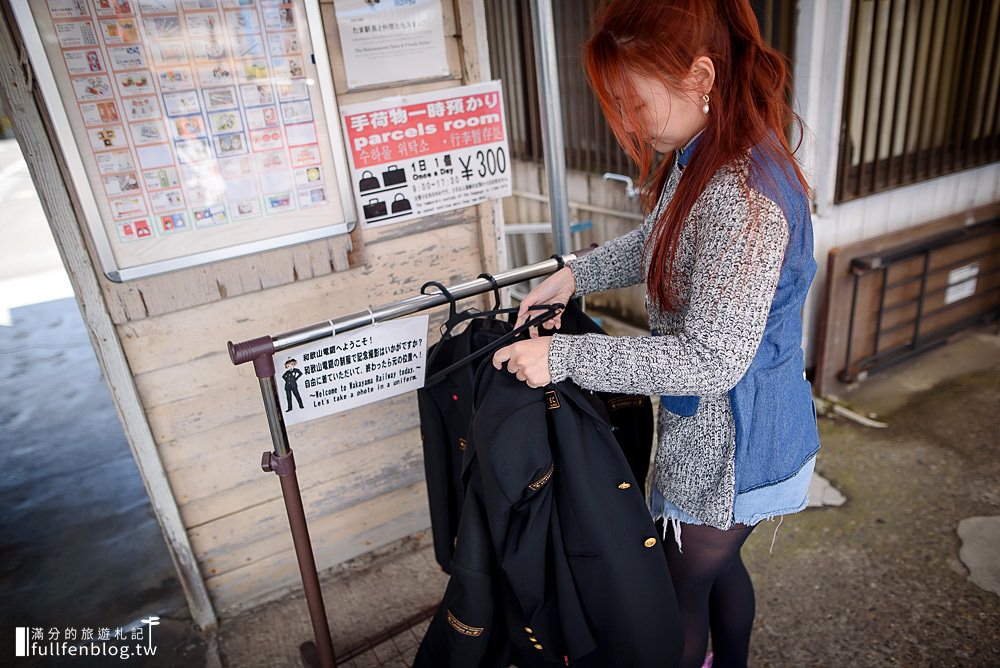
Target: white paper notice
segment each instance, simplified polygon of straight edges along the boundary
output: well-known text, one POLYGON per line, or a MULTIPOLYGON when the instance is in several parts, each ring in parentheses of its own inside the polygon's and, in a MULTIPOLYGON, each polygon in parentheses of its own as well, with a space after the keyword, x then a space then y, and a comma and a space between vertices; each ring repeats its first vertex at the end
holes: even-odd
POLYGON ((979 265, 977 261, 950 271, 948 275, 948 283, 945 294, 944 300, 944 304, 947 305, 972 296, 976 293, 977 279, 979 272, 979 265))
POLYGON ((291 349, 275 357, 275 379, 285 423, 293 425, 395 396, 424 386, 428 314, 388 321, 291 349))
POLYGON ((433 78, 449 75, 445 46, 441 0, 385 0, 378 2, 363 0, 335 0, 335 7, 349 87, 354 88, 408 80, 433 78))

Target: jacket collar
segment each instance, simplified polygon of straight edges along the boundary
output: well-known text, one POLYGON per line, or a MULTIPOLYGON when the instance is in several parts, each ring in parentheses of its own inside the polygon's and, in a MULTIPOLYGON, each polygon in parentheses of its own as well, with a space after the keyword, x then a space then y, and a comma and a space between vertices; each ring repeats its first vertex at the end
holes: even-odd
POLYGON ((704 128, 696 134, 683 148, 676 152, 676 162, 682 170, 687 166, 699 142, 701 137, 704 132, 704 128))
MULTIPOLYGON (((588 397, 583 389, 571 382, 551 383, 543 388, 530 388, 524 382, 514 378, 504 365, 500 370, 481 367, 474 381, 474 413, 478 411, 488 396, 489 402, 489 413, 481 429, 488 434, 502 421, 527 404, 545 401, 545 393, 551 391, 568 400, 598 421, 611 426, 609 415, 594 405, 599 403, 600 399, 588 397), (479 377, 485 373, 487 377, 479 377)), ((482 364, 492 366, 492 361, 487 359, 482 364)))

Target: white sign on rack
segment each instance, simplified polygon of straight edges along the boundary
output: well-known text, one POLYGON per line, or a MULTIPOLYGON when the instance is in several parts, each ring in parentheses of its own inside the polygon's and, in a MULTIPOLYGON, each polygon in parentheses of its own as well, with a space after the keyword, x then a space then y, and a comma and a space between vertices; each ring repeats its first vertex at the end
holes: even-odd
POLYGON ((445 77, 450 75, 446 53, 441 0, 335 0, 336 15, 349 88, 356 88, 410 80, 445 77))
POLYGON ((379 226, 466 207, 491 199, 506 197, 512 194, 512 179, 500 81, 482 83, 401 97, 386 98, 341 107, 357 208, 366 227, 379 226))
POLYGON ((420 315, 377 324, 291 349, 275 357, 275 379, 285 423, 293 425, 361 406, 423 387, 429 315, 420 315))

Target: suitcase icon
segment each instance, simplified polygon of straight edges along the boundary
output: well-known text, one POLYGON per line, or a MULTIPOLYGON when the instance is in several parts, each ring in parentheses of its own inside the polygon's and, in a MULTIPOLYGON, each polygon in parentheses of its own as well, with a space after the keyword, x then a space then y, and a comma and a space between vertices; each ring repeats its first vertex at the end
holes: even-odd
POLYGON ((406 199, 403 193, 397 193, 391 205, 391 210, 393 214, 412 210, 412 207, 408 199, 406 199))
POLYGON ((383 181, 385 186, 396 185, 406 183, 405 171, 397 166, 394 165, 387 168, 387 170, 383 172, 383 181))
POLYGON ((368 200, 370 201, 362 207, 366 219, 371 219, 387 215, 387 207, 385 202, 376 198, 368 200))
POLYGON ((362 172, 362 177, 359 183, 359 189, 361 193, 369 190, 377 189, 381 186, 378 180, 370 170, 366 170, 362 172))

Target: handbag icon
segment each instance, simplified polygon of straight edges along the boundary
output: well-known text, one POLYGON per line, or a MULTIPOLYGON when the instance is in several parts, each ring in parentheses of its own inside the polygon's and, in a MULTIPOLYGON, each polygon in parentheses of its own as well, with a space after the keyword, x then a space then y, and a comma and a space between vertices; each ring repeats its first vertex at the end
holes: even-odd
POLYGON ((370 219, 387 215, 387 207, 385 202, 376 198, 371 198, 368 203, 363 206, 364 215, 366 219, 370 219))
POLYGON ((396 185, 406 183, 405 171, 397 166, 394 165, 387 168, 382 175, 385 186, 396 185))
POLYGON ((391 210, 393 214, 412 210, 411 202, 405 197, 403 193, 397 193, 391 205, 391 210))
POLYGON ((370 170, 366 170, 362 172, 362 177, 359 183, 359 189, 361 193, 369 190, 377 189, 381 186, 378 180, 370 170))

